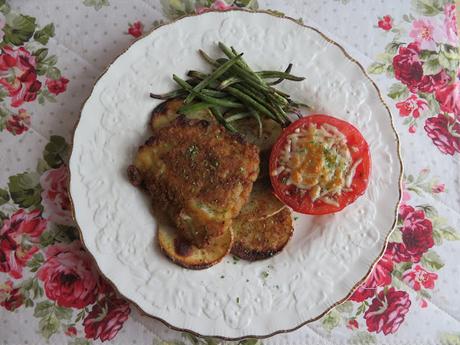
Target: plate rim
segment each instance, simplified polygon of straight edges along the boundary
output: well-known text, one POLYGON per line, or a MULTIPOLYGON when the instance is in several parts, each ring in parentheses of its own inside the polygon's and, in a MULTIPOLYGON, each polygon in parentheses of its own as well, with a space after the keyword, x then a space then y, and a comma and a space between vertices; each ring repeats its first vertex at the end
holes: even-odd
POLYGON ((279 334, 286 334, 297 330, 309 323, 319 320, 335 307, 347 301, 359 286, 366 281, 369 276, 378 262, 383 257, 388 245, 389 239, 396 227, 398 211, 402 196, 402 184, 404 173, 404 167, 401 152, 401 144, 399 136, 394 123, 393 116, 389 107, 384 100, 381 92, 376 83, 371 78, 361 63, 352 57, 343 46, 332 39, 317 28, 303 23, 296 19, 287 15, 266 10, 253 10, 242 8, 230 8, 232 9, 220 10, 211 9, 201 13, 186 14, 168 22, 163 23, 141 36, 137 38, 118 54, 115 57, 104 69, 96 79, 92 85, 91 92, 82 103, 79 113, 79 117, 74 126, 70 143, 70 150, 69 163, 67 167, 68 173, 68 179, 67 186, 71 209, 72 218, 76 226, 81 244, 84 249, 90 256, 98 273, 108 282, 117 294, 126 300, 137 309, 142 316, 159 321, 171 330, 189 333, 198 337, 209 337, 227 341, 239 341, 250 338, 259 340, 269 338, 279 334), (343 298, 334 303, 318 316, 309 319, 292 328, 279 330, 274 331, 268 334, 260 335, 247 335, 236 337, 229 337, 218 335, 201 334, 191 329, 183 328, 174 325, 162 318, 148 313, 137 303, 130 298, 121 293, 115 283, 104 274, 101 269, 96 258, 86 245, 84 240, 83 233, 76 217, 75 206, 70 189, 72 176, 70 168, 70 162, 74 152, 76 131, 81 120, 83 110, 86 104, 93 94, 95 87, 101 78, 104 76, 115 61, 124 54, 138 41, 148 36, 158 29, 168 25, 171 25, 185 18, 194 17, 209 14, 224 12, 243 12, 257 14, 265 14, 276 18, 289 20, 302 27, 313 31, 317 33, 325 40, 329 43, 338 47, 347 59, 358 66, 361 71, 375 89, 379 99, 389 116, 391 128, 395 136, 398 161, 399 161, 400 173, 398 180, 399 186, 399 192, 398 201, 395 206, 393 224, 385 237, 382 250, 377 257, 372 263, 363 278, 358 281, 343 298))

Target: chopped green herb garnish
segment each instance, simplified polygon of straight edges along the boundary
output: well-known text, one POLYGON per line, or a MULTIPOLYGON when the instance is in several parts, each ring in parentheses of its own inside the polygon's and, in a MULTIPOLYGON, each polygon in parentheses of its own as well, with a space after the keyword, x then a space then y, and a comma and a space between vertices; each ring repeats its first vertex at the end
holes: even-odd
POLYGON ((269 273, 265 271, 264 270, 261 274, 262 278, 264 278, 264 279, 268 277, 269 275, 269 273))
POLYGON ((192 160, 195 159, 195 158, 199 151, 199 149, 197 145, 193 144, 194 145, 190 145, 187 149, 187 154, 192 160))

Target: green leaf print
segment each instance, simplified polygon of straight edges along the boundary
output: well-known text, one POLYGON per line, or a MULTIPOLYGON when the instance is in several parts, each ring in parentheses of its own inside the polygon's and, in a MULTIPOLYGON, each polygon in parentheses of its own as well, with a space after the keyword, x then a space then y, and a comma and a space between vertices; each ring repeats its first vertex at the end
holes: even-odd
POLYGON ((53 335, 58 332, 58 331, 60 327, 60 323, 58 319, 55 314, 49 314, 41 319, 39 322, 39 331, 42 336, 47 340, 53 335))
POLYGON ((42 45, 46 45, 48 42, 49 38, 54 37, 55 33, 55 28, 53 23, 50 23, 44 27, 40 30, 36 31, 34 35, 34 40, 42 44, 42 45))
POLYGON ((7 190, 3 189, 0 188, 0 206, 6 203, 10 200, 9 194, 7 190))
POLYGON ((412 0, 412 4, 416 12, 425 16, 434 16, 440 14, 443 10, 442 1, 434 0, 412 0))
POLYGON ((35 30, 36 26, 36 19, 30 16, 25 15, 9 14, 6 18, 6 24, 3 29, 5 34, 3 39, 5 43, 9 43, 18 46, 24 43, 29 41, 33 34, 35 30))
POLYGON ((343 313, 351 313, 353 310, 353 304, 351 301, 347 301, 339 305, 335 308, 338 312, 343 313))
POLYGON ((357 331, 347 342, 351 345, 372 345, 377 343, 376 338, 373 334, 367 332, 361 331, 357 331))
POLYGON ((88 7, 92 7, 97 11, 103 8, 104 7, 109 6, 110 4, 108 0, 84 0, 83 3, 84 5, 88 7))
POLYGON ((88 340, 84 338, 76 338, 72 340, 67 344, 70 345, 91 345, 91 342, 88 340))
POLYGON ((57 168, 63 164, 68 160, 68 154, 69 146, 66 142, 64 138, 60 136, 50 136, 50 142, 45 146, 44 157, 43 157, 50 167, 57 168))
POLYGON ((27 264, 27 267, 29 267, 31 272, 36 272, 44 262, 44 258, 42 254, 37 252, 27 264))
POLYGON ((424 75, 434 75, 438 73, 442 70, 442 66, 440 64, 438 56, 434 56, 430 58, 423 64, 423 71, 424 75))
POLYGON ((460 333, 442 333, 440 337, 440 343, 443 345, 460 345, 460 333))
POLYGON ((391 98, 395 100, 401 100, 406 98, 409 96, 409 92, 408 88, 404 85, 400 83, 396 83, 391 86, 387 95, 391 98))
POLYGON ((380 74, 385 72, 385 64, 383 63, 378 62, 374 62, 367 68, 368 73, 375 74, 380 74))
POLYGON ((431 271, 436 271, 440 269, 444 266, 444 263, 440 257, 437 253, 431 250, 429 251, 423 255, 420 263, 427 269, 431 271))
POLYGON ((40 196, 42 190, 39 181, 39 175, 36 173, 30 172, 27 172, 8 177, 9 178, 8 186, 12 200, 19 206, 23 208, 36 207, 41 207, 40 203, 41 201, 41 194, 40 196))
POLYGON ((322 327, 328 331, 331 331, 340 324, 341 317, 338 311, 334 309, 332 309, 321 321, 322 327))

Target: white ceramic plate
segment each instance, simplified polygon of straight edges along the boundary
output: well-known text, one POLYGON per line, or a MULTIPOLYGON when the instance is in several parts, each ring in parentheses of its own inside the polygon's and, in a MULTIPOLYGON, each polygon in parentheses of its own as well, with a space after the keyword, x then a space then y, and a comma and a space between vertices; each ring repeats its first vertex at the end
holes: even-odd
POLYGON ((314 29, 302 26, 290 19, 276 17, 269 14, 231 11, 222 13, 214 12, 185 18, 159 28, 135 43, 111 65, 95 86, 81 113, 81 118, 75 133, 73 150, 70 162, 71 177, 70 188, 75 214, 85 245, 94 257, 101 271, 121 293, 147 313, 178 329, 189 330, 202 335, 236 338, 250 335, 259 337, 293 329, 320 316, 348 295, 358 282, 364 278, 384 248, 387 237, 393 228, 400 191, 401 164, 399 156, 397 136, 392 125, 391 117, 376 88, 360 66, 336 44, 314 29), (303 83, 284 82, 281 87, 296 99, 313 105, 316 112, 327 113, 346 120, 355 125, 369 142, 373 162, 370 184, 365 195, 339 214, 317 217, 296 215, 294 236, 282 253, 270 259, 252 263, 241 261, 235 262, 230 256, 214 267, 200 271, 187 270, 173 264, 160 253, 155 240, 156 222, 151 213, 147 196, 128 182, 125 172, 137 149, 149 136, 148 123, 150 112, 159 103, 149 97, 148 92, 165 93, 176 87, 171 78, 172 74, 184 75, 188 69, 202 70, 208 68, 196 52, 199 48, 218 56, 217 40, 235 46, 256 69, 284 69, 288 63, 294 63, 294 74, 308 77, 303 83))

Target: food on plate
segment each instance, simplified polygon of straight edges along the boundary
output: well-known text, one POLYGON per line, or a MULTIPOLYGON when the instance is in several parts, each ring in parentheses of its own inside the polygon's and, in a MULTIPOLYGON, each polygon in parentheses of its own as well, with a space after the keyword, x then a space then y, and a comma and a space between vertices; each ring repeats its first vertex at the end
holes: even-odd
POLYGON ((261 180, 257 180, 254 184, 248 202, 243 207, 238 215, 237 219, 243 219, 247 221, 262 220, 270 217, 276 214, 287 206, 275 197, 269 181, 261 180))
MULTIPOLYGON (((299 102, 293 101, 289 95, 273 87, 285 80, 295 81, 299 82, 305 79, 291 74, 292 64, 283 72, 279 71, 254 71, 243 58, 242 53, 238 53, 233 47, 228 47, 220 41, 218 45, 225 57, 214 59, 201 50, 199 51, 204 60, 214 69, 209 73, 191 70, 186 75, 190 78, 185 80, 176 75, 172 75, 179 88, 165 94, 149 94, 153 98, 165 100, 180 98, 184 98, 184 103, 177 111, 182 114, 187 115, 203 109, 209 110, 216 120, 228 130, 234 132, 241 132, 247 135, 244 130, 248 128, 244 123, 241 129, 239 122, 252 119, 251 128, 255 128, 257 138, 264 138, 264 127, 268 127, 267 133, 275 134, 280 127, 288 125, 291 121, 288 115, 292 113, 298 114, 300 108, 309 106, 299 102), (272 124, 278 124, 277 128, 272 124)), ((248 138, 254 138, 254 133, 249 133, 248 138)))
POLYGON ((209 245, 204 248, 199 248, 189 242, 184 240, 176 230, 170 227, 160 224, 158 228, 158 243, 163 253, 175 263, 183 267, 191 269, 204 269, 212 266, 216 264, 224 258, 229 253, 233 243, 233 233, 229 227, 221 236, 210 239, 209 245))
MULTIPOLYGON (((246 260, 253 261, 269 258, 282 250, 288 242, 292 235, 293 231, 292 218, 291 211, 285 207, 275 214, 267 218, 261 219, 248 218, 247 216, 239 216, 233 220, 232 228, 234 236, 234 240, 231 252, 234 255, 246 260)), ((256 216, 253 213, 252 217, 256 216)))
POLYGON ((212 239, 221 236, 231 225, 231 220, 238 215, 241 209, 247 201, 259 169, 259 151, 257 147, 243 140, 240 135, 228 132, 221 126, 205 120, 191 120, 180 115, 171 125, 159 129, 138 151, 133 164, 128 169, 129 178, 134 185, 143 186, 150 194, 154 207, 166 212, 182 238, 200 248, 207 247, 212 239))
POLYGON ((160 248, 172 261, 184 267, 195 269, 207 268, 218 262, 231 250, 236 255, 249 260, 258 260, 272 256, 285 246, 292 234, 292 218, 290 209, 275 197, 268 181, 270 150, 282 132, 282 128, 290 123, 292 114, 299 116, 301 107, 309 106, 292 100, 290 96, 273 86, 286 80, 301 81, 305 79, 291 74, 292 64, 284 71, 254 71, 235 49, 219 42, 219 48, 225 57, 215 59, 200 50, 200 54, 213 70, 209 73, 189 70, 186 81, 173 74, 173 78, 180 88, 164 94, 149 94, 152 98, 165 100, 152 111, 150 122, 153 135, 138 151, 132 164, 128 169, 128 176, 132 184, 142 187, 150 194, 154 210, 166 215, 173 228, 160 223, 157 237, 160 248))
POLYGON ((371 166, 371 161, 368 144, 358 130, 348 122, 326 115, 311 115, 298 120, 285 129, 272 149, 269 165, 271 181, 276 194, 280 199, 294 210, 301 213, 317 215, 337 212, 353 202, 364 193, 368 185, 371 166))

